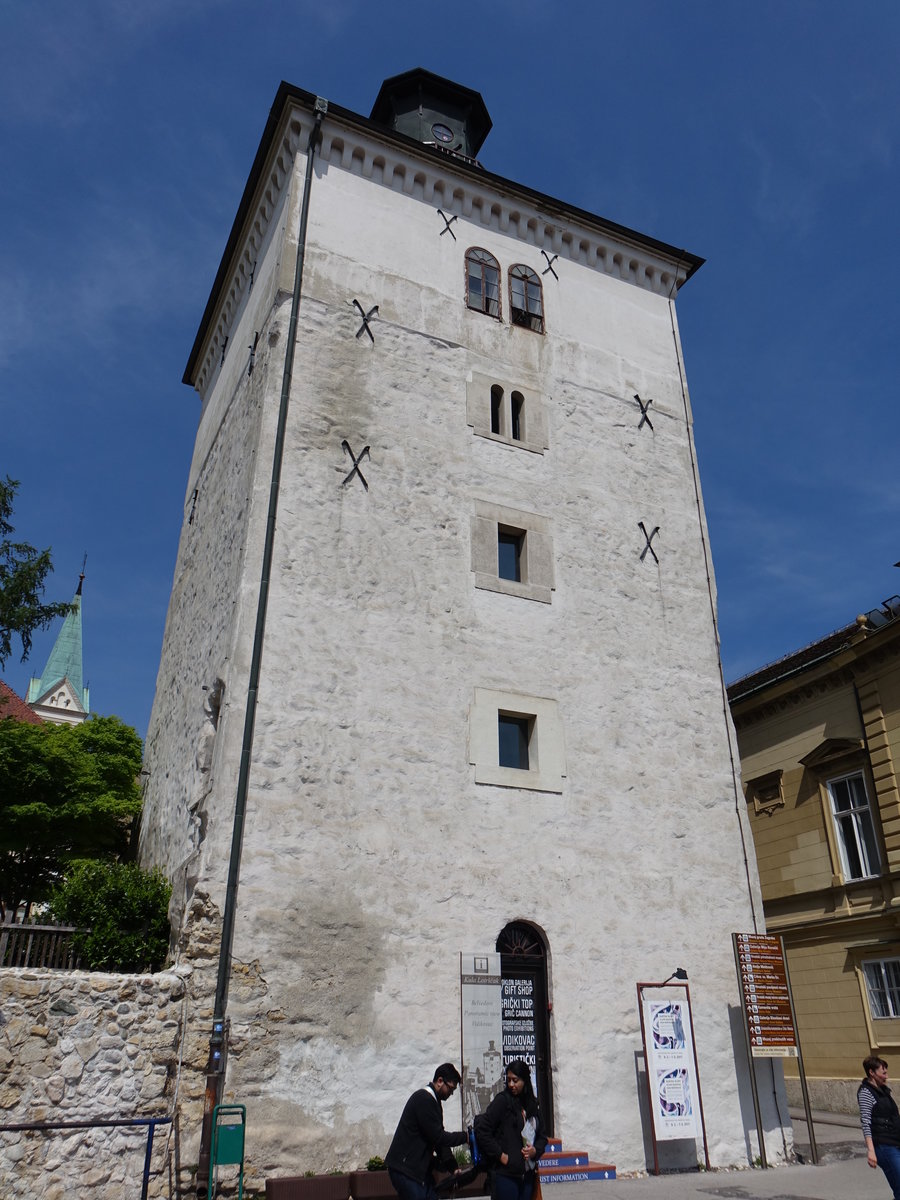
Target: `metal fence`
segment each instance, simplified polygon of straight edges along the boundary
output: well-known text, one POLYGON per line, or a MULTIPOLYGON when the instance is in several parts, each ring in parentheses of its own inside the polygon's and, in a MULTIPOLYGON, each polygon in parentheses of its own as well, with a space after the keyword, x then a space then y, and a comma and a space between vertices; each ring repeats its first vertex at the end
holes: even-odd
MULTIPOLYGON (((164 1115, 150 1117, 139 1117, 108 1119, 102 1118, 70 1121, 13 1123, 0 1125, 0 1135, 4 1132, 35 1132, 50 1133, 61 1130, 82 1130, 102 1128, 147 1127, 147 1136, 142 1175, 141 1200, 146 1200, 148 1194, 155 1129, 159 1125, 171 1124, 173 1117, 164 1115)), ((72 1193, 77 1192, 73 1186, 72 1193)))
POLYGON ((29 924, 12 924, 2 923, 0 927, 0 968, 47 968, 64 970, 78 968, 81 962, 74 948, 75 927, 58 925, 29 924))

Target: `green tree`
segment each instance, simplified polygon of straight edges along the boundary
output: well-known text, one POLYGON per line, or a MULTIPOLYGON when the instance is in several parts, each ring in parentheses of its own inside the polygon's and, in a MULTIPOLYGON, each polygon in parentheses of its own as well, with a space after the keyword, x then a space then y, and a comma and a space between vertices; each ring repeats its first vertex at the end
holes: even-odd
POLYGON ((136 732, 116 717, 93 717, 78 725, 31 724, 0 718, 0 909, 5 914, 46 900, 73 861, 86 858, 115 859, 128 852, 132 826, 142 807, 138 780, 143 746, 136 732))
POLYGON ((34 631, 45 627, 57 617, 67 615, 72 605, 62 602, 46 604, 41 602, 47 574, 52 570, 51 550, 38 551, 28 543, 11 540, 14 528, 10 521, 15 495, 20 482, 7 477, 0 480, 0 670, 12 653, 12 636, 18 636, 22 646, 22 662, 26 659, 30 651, 34 631))
POLYGON ((74 944, 84 967, 93 970, 132 972, 159 969, 166 958, 169 940, 168 904, 172 888, 159 871, 145 872, 136 863, 114 863, 93 861, 74 863, 66 879, 51 895, 50 906, 53 916, 60 922, 81 927, 74 944))

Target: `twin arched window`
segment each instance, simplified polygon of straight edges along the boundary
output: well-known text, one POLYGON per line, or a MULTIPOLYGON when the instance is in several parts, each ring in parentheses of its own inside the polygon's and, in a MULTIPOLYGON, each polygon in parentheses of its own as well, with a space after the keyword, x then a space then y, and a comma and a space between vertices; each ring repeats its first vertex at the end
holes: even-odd
MULTIPOLYGON (((496 258, 486 250, 474 246, 466 252, 466 302, 468 307, 501 320, 500 289, 500 267, 496 258)), ((509 270, 511 323, 540 333, 544 332, 544 324, 541 281, 535 271, 522 264, 514 264, 509 270)))

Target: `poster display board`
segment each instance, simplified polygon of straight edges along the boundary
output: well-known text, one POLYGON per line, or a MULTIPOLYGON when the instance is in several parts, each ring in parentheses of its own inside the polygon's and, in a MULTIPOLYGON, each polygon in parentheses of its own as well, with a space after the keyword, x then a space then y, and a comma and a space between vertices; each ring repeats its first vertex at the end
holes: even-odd
POLYGON ((655 1137, 659 1141, 696 1137, 698 1131, 697 1112, 698 1087, 691 1027, 689 999, 685 996, 677 999, 642 998, 647 1073, 655 1137))
POLYGON ((461 997, 462 1071, 461 1094, 464 1126, 471 1124, 476 1114, 485 1110, 490 1101, 503 1087, 504 1058, 502 1049, 505 1031, 500 955, 496 953, 461 953, 460 959, 461 997))
POLYGON ((525 978, 509 978, 501 981, 503 1057, 503 1066, 519 1058, 528 1064, 533 1088, 540 1104, 536 1075, 537 1043, 534 1002, 534 980, 525 978))
POLYGON ((798 1057, 798 1040, 791 1001, 789 982, 781 937, 741 933, 733 935, 744 1017, 751 1057, 798 1057))

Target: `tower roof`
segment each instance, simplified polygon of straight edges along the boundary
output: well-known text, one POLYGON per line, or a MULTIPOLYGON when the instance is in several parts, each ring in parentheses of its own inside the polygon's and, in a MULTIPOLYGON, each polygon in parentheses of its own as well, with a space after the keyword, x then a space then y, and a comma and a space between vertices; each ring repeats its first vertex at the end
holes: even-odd
POLYGON ((89 710, 89 691, 83 684, 82 603, 82 588, 84 577, 82 573, 72 603, 73 607, 66 617, 41 675, 32 677, 29 684, 27 702, 32 705, 38 704, 52 691, 66 681, 85 715, 89 710))
POLYGON ((493 124, 480 93, 419 67, 392 77, 383 82, 370 115, 370 120, 429 144, 439 145, 445 140, 443 136, 435 143, 435 130, 451 133, 466 156, 475 157, 493 124), (449 121, 451 126, 436 124, 438 121, 449 121))

